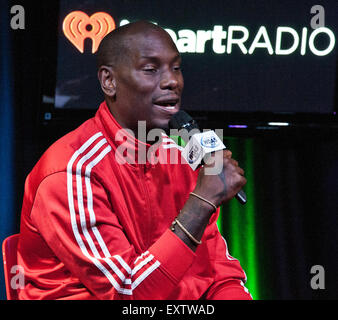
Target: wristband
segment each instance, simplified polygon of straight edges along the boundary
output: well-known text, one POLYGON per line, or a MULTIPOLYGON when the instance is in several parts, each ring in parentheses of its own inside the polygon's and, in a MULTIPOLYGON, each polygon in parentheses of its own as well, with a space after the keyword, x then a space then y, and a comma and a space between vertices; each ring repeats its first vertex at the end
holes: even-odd
POLYGON ((210 201, 204 198, 203 197, 192 192, 189 193, 194 196, 207 203, 213 207, 215 211, 217 210, 217 206, 210 201))
POLYGON ((177 224, 188 237, 191 241, 197 245, 199 245, 203 242, 197 240, 197 239, 193 237, 189 231, 185 228, 177 218, 176 217, 171 226, 171 230, 174 231, 175 229, 175 225, 177 224))

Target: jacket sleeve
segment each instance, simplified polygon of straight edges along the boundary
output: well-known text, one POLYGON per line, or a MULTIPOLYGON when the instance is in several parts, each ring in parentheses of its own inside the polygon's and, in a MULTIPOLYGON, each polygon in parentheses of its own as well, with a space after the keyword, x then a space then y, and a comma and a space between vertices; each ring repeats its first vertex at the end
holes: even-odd
POLYGON ((208 233, 206 234, 209 254, 214 275, 214 281, 208 289, 205 295, 205 299, 212 300, 251 300, 252 298, 248 290, 244 285, 247 279, 245 273, 240 264, 239 260, 233 257, 229 254, 227 242, 220 233, 216 223, 217 219, 217 215, 215 215, 210 222, 208 233))
POLYGON ((51 175, 44 179, 40 184, 35 197, 31 213, 31 219, 48 245, 61 262, 68 268, 72 275, 77 277, 98 299, 166 299, 177 285, 194 260, 195 254, 173 233, 169 229, 145 252, 137 253, 127 238, 111 206, 105 191, 96 180, 92 179, 91 184, 86 184, 86 180, 80 181, 70 180, 66 172, 59 172, 51 175), (73 188, 71 183, 80 183, 83 187, 73 188))

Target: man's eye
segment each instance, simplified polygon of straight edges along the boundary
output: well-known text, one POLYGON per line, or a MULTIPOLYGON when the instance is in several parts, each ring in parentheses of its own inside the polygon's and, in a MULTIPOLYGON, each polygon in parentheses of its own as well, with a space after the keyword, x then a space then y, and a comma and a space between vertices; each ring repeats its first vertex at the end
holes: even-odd
POLYGON ((148 73, 153 73, 157 72, 157 69, 153 67, 146 67, 142 69, 144 70, 143 71, 147 72, 148 73))
POLYGON ((176 71, 180 71, 181 70, 181 66, 174 66, 174 68, 172 68, 176 71))

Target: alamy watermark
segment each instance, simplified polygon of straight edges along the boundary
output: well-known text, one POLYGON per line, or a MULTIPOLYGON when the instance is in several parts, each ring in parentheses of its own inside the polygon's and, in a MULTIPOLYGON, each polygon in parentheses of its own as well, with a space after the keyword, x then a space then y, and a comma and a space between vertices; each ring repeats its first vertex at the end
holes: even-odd
MULTIPOLYGON (((315 265, 311 267, 310 272, 312 276, 310 280, 310 287, 314 290, 321 290, 325 289, 325 270, 323 266, 321 265, 315 265)), ((24 268, 20 265, 13 265, 11 268, 10 272, 12 275, 10 282, 10 286, 13 290, 22 289, 25 287, 25 273, 24 268)))
POLYGON ((313 290, 324 289, 325 289, 325 270, 323 266, 321 265, 315 265, 311 267, 310 273, 313 274, 310 281, 310 285, 313 290))
MULTIPOLYGON (((21 5, 13 5, 10 10, 11 18, 10 25, 13 30, 24 29, 25 29, 25 10, 23 6, 21 5)), ((311 6, 310 13, 310 14, 314 15, 312 16, 310 21, 310 25, 312 29, 322 28, 325 27, 325 10, 323 6, 318 4, 311 6)))
POLYGON ((22 289, 24 288, 25 284, 25 275, 24 268, 20 265, 13 265, 10 270, 10 272, 13 276, 11 278, 10 282, 10 286, 13 290, 22 289))
MULTIPOLYGON (((168 135, 161 129, 154 128, 148 131, 146 127, 146 121, 138 121, 138 125, 136 135, 131 129, 121 129, 117 131, 113 139, 118 145, 115 151, 115 160, 122 165, 127 163, 132 164, 144 164, 149 163, 153 165, 160 164, 186 164, 187 162, 178 150, 182 151, 184 148, 176 143, 171 137, 180 137, 183 141, 188 142, 192 136, 202 132, 196 128, 189 131, 185 129, 170 129, 168 135)), ((210 152, 202 159, 206 165, 205 170, 205 175, 217 175, 222 171, 223 165, 223 154, 220 152, 210 152)), ((213 132, 223 141, 223 129, 217 129, 213 132)), ((211 130, 204 129, 203 132, 207 132, 211 130)), ((195 147, 201 149, 200 144, 195 147)))
POLYGON ((16 30, 21 29, 21 30, 25 29, 25 10, 23 6, 21 5, 13 5, 10 10, 11 16, 10 25, 13 30, 16 30))
POLYGON ((311 18, 310 25, 313 29, 317 29, 323 27, 325 27, 325 10, 323 6, 321 5, 315 5, 311 7, 310 13, 315 15, 311 18))

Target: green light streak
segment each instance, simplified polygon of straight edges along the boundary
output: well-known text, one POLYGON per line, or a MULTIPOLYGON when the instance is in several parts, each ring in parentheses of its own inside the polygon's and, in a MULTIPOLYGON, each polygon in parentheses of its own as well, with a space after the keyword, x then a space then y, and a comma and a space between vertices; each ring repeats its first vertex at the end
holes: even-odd
POLYGON ((220 210, 218 219, 217 221, 217 225, 220 233, 223 235, 223 222, 222 224, 223 218, 223 208, 224 207, 220 206, 220 210))
POLYGON ((222 214, 217 223, 222 226, 222 221, 227 224, 225 228, 222 228, 222 232, 226 230, 225 238, 228 238, 229 251, 231 255, 238 259, 246 273, 247 277, 247 281, 246 286, 254 299, 259 299, 258 271, 258 261, 255 234, 255 206, 253 164, 253 141, 247 138, 244 143, 241 141, 241 149, 244 144, 244 150, 239 150, 239 144, 238 140, 228 140, 228 145, 233 154, 233 157, 238 160, 240 165, 245 171, 245 175, 247 179, 247 183, 244 189, 247 195, 248 202, 244 205, 240 205, 238 201, 234 199, 222 208, 222 214))
POLYGON ((253 170, 254 172, 253 155, 253 140, 248 140, 248 138, 245 142, 245 155, 246 159, 245 164, 245 168, 247 183, 245 188, 247 196, 248 201, 245 206, 246 215, 247 219, 246 228, 246 245, 245 247, 247 259, 247 266, 248 278, 247 285, 252 294, 255 299, 259 299, 258 272, 258 262, 256 242, 255 233, 255 212, 254 177, 253 170))

